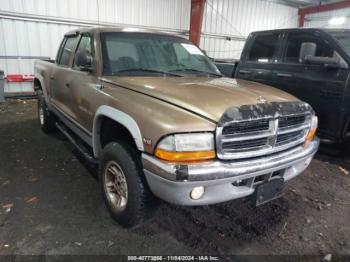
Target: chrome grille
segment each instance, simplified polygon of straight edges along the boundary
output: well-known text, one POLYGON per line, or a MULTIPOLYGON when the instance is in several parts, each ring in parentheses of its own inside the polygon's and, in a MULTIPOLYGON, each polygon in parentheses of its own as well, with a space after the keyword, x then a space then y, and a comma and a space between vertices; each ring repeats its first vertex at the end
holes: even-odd
POLYGON ((258 139, 248 140, 239 141, 235 141, 223 143, 222 146, 223 150, 229 151, 240 150, 244 149, 249 150, 252 148, 260 147, 264 146, 267 142, 267 138, 262 138, 258 139))
POLYGON ((279 120, 279 128, 281 128, 295 126, 299 125, 304 123, 305 121, 306 116, 304 115, 300 115, 302 116, 294 116, 280 117, 279 120))
POLYGON ((224 127, 222 132, 225 136, 226 135, 251 132, 268 130, 269 126, 269 122, 267 119, 265 119, 261 120, 248 122, 242 122, 234 123, 224 127))
POLYGON ((282 116, 275 118, 267 118, 244 121, 231 122, 227 123, 222 126, 217 128, 216 140, 218 157, 222 159, 236 159, 260 156, 280 151, 302 144, 305 139, 310 126, 311 114, 304 114, 300 115, 292 115, 282 116))
POLYGON ((291 133, 286 133, 278 135, 277 136, 276 144, 277 146, 285 144, 292 142, 296 139, 299 139, 303 137, 304 135, 304 130, 298 130, 300 131, 289 132, 291 133))

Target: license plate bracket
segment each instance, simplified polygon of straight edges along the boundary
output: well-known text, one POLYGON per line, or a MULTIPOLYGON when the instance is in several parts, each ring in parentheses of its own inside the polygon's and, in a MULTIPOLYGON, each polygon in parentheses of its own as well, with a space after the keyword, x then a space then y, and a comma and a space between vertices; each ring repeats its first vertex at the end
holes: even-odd
POLYGON ((264 204, 270 201, 280 197, 282 194, 284 182, 284 178, 280 178, 278 179, 274 179, 266 183, 257 186, 256 189, 256 196, 255 201, 257 206, 264 204))

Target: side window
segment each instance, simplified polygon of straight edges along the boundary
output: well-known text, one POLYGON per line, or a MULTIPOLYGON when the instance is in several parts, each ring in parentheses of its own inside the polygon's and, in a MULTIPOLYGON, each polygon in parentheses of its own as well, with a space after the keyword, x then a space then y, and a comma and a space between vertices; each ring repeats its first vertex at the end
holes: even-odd
POLYGON ((76 45, 78 38, 77 36, 73 36, 71 37, 67 37, 65 42, 63 45, 63 50, 62 50, 58 64, 65 66, 69 66, 69 62, 72 55, 76 46, 76 45))
POLYGON ((272 62, 272 60, 277 49, 277 44, 279 40, 279 34, 275 33, 273 34, 269 34, 259 35, 255 37, 254 41, 249 54, 248 59, 250 61, 252 61, 264 63, 272 62))
POLYGON ((89 54, 93 55, 92 48, 93 39, 91 37, 87 35, 83 35, 80 40, 77 50, 75 54, 74 63, 74 67, 77 68, 76 63, 77 59, 76 59, 78 52, 84 51, 89 54))
POLYGON ((299 56, 302 43, 308 42, 315 43, 316 45, 316 52, 315 56, 324 57, 332 57, 334 52, 335 51, 331 48, 329 46, 324 40, 319 37, 316 36, 309 33, 290 33, 287 38, 286 48, 285 53, 284 60, 285 62, 294 63, 299 63, 299 56))

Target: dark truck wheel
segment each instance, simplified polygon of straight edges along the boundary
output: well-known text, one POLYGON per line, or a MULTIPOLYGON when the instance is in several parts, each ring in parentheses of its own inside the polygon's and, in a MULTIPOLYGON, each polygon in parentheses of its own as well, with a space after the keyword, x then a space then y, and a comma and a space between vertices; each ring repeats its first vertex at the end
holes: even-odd
POLYGON ((145 218, 152 201, 152 196, 147 186, 144 176, 140 160, 136 150, 125 142, 111 142, 105 146, 101 155, 99 172, 100 178, 100 184, 106 205, 113 219, 114 219, 121 225, 125 227, 131 227, 140 224, 145 218))
POLYGON ((41 128, 45 133, 50 133, 55 131, 56 130, 55 123, 55 119, 53 115, 51 114, 50 113, 45 102, 45 100, 43 96, 39 95, 38 100, 38 117, 41 128))

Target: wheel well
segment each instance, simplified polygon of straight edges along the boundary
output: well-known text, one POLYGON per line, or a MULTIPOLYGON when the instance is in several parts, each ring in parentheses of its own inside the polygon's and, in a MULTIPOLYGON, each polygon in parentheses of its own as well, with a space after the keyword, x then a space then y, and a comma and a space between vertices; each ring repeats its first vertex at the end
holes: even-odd
POLYGON ((103 117, 101 121, 100 134, 100 138, 101 148, 104 148, 109 142, 116 141, 120 140, 125 141, 136 149, 137 149, 134 139, 129 131, 126 127, 119 123, 107 117, 103 117))
POLYGON ((33 82, 34 86, 34 91, 41 90, 42 90, 42 89, 40 81, 36 78, 34 80, 34 84, 33 82))

